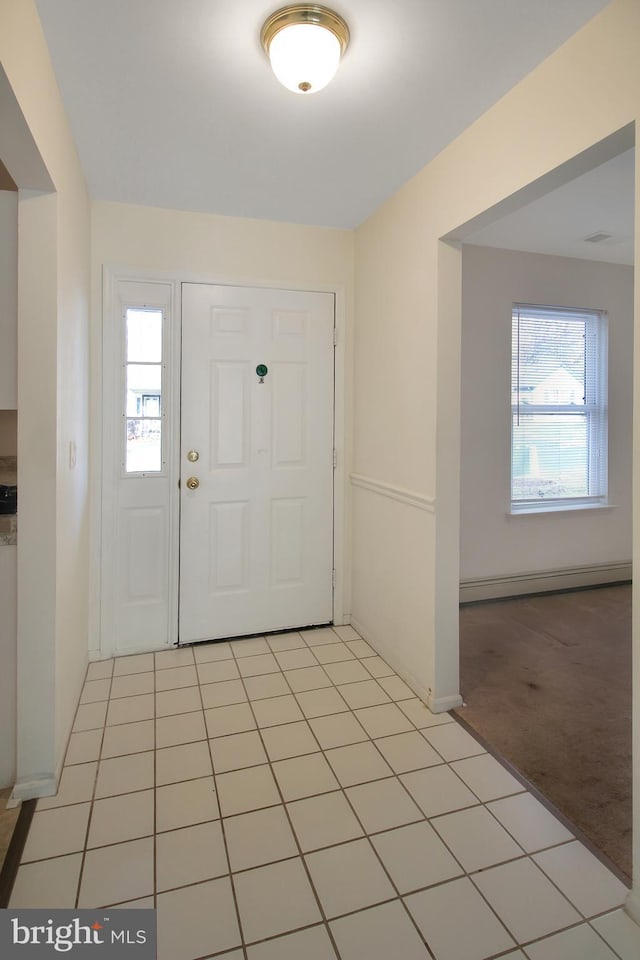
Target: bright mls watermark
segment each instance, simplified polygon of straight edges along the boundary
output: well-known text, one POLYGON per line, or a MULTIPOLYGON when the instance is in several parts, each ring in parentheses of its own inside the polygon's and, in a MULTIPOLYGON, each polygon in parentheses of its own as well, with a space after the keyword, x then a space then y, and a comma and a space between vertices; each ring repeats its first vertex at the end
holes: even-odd
POLYGON ((0 957, 5 960, 57 957, 67 955, 76 960, 131 958, 131 960, 156 960, 156 914, 154 909, 107 909, 100 910, 0 910, 0 957))

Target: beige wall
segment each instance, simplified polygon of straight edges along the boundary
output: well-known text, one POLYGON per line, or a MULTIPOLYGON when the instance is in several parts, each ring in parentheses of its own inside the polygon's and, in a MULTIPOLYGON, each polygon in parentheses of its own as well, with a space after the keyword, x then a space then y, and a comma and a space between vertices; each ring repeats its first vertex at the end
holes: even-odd
MULTIPOLYGON (((374 645, 421 689, 426 689, 435 708, 449 705, 458 695, 457 579, 459 575, 460 327, 460 252, 439 240, 451 234, 464 235, 463 225, 517 194, 516 203, 532 199, 544 176, 640 117, 640 4, 635 0, 616 0, 469 128, 359 228, 356 235, 356 283, 354 472, 384 486, 385 494, 354 486, 353 568, 354 572, 352 612, 374 645), (385 523, 376 525, 377 500, 385 499, 385 523), (402 488, 411 491, 418 506, 396 497, 402 488), (422 569, 416 572, 411 565, 422 558, 422 569), (421 586, 421 598, 407 596, 421 586), (423 503, 432 504, 433 512, 421 508, 423 503)), ((635 864, 640 868, 640 767, 636 764, 635 864)), ((640 520, 635 519, 634 552, 640 548, 640 520)), ((635 679, 637 704, 640 700, 640 670, 635 679)), ((640 722, 636 716, 636 743, 640 743, 640 722)), ((571 177, 571 167, 564 167, 561 176, 571 177)), ((635 627, 634 644, 640 648, 640 637, 635 627)), ((640 430, 640 417, 636 415, 636 439, 640 430)))
MULTIPOLYGON (((510 577, 588 566, 630 563, 632 548, 632 459, 631 452, 633 384, 633 268, 628 266, 475 246, 464 244, 462 258, 462 339, 461 534, 460 581, 502 580, 502 590, 510 593, 510 577), (511 311, 514 302, 593 308, 608 311, 608 361, 609 509, 509 515, 511 356, 511 311)), ((486 585, 490 595, 500 595, 500 583, 486 585)), ((470 595, 474 599, 483 594, 481 584, 470 595)), ((521 583, 513 588, 522 592, 521 583)))
POLYGON ((88 410, 89 200, 33 0, 0 0, 0 105, 3 121, 3 161, 20 190, 19 221, 18 407, 20 414, 18 444, 20 519, 18 565, 18 795, 31 796, 54 790, 87 662, 88 531, 88 410), (69 446, 75 444, 75 465, 70 465, 69 446), (54 192, 35 194, 29 190, 52 188, 54 192))

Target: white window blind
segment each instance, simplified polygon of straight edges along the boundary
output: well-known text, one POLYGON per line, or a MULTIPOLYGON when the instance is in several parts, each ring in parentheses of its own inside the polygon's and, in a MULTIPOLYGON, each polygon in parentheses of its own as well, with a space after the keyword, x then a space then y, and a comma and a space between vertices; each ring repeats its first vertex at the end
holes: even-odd
POLYGON ((572 309, 515 303, 512 315, 512 405, 511 496, 512 512, 567 507, 592 506, 607 502, 607 449, 606 316, 602 311, 572 309))

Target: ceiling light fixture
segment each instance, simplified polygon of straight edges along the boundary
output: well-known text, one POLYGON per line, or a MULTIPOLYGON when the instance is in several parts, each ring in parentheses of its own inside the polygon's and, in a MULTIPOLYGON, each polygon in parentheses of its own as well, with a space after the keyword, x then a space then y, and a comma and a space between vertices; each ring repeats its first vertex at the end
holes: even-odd
POLYGON ((334 76, 349 42, 349 29, 343 18, 328 8, 312 4, 295 4, 277 10, 264 23, 261 33, 261 43, 270 59, 273 71, 277 78, 287 89, 300 94, 314 93, 326 86, 334 76))

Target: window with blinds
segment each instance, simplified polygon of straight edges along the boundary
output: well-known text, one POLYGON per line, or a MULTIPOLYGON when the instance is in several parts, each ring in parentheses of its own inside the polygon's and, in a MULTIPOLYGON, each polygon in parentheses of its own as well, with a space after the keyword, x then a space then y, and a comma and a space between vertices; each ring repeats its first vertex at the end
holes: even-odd
POLYGON ((607 502, 607 320, 603 311, 572 309, 515 303, 512 315, 512 431, 511 454, 511 512, 524 512, 565 507, 596 506, 607 502))

